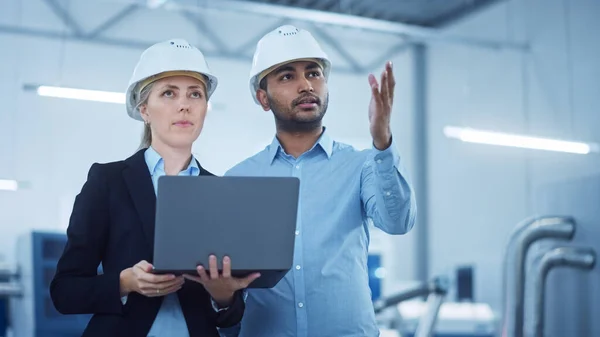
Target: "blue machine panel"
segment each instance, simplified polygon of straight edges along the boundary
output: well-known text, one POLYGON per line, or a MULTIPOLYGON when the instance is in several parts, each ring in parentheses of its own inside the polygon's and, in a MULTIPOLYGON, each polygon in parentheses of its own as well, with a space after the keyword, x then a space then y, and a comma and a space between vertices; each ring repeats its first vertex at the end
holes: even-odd
POLYGON ((4 298, 0 298, 0 337, 6 337, 8 319, 7 314, 8 301, 4 298))
POLYGON ((35 315, 35 335, 39 337, 62 336, 67 337, 74 336, 80 336, 92 315, 63 315, 57 312, 50 297, 49 291, 50 283, 55 274, 57 262, 62 253, 67 241, 66 235, 57 233, 33 232, 32 235, 34 288, 33 296, 35 315))

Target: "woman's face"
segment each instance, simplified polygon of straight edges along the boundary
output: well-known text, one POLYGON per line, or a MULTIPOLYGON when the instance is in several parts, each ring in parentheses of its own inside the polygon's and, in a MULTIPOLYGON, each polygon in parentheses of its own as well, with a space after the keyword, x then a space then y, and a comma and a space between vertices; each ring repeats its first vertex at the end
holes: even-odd
POLYGON ((173 76, 161 79, 153 83, 147 102, 140 107, 141 114, 145 121, 150 123, 153 144, 158 142, 172 148, 191 148, 192 144, 199 136, 202 129, 207 111, 206 89, 204 84, 197 79, 186 76, 173 76))

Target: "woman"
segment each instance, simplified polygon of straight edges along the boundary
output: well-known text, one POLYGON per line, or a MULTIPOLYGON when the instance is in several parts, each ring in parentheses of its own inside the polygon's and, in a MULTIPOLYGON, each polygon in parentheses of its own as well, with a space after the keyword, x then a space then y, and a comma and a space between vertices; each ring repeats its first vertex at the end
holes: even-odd
POLYGON ((135 69, 127 91, 126 105, 129 116, 145 123, 142 149, 123 161, 92 165, 86 182, 76 199, 67 233, 68 241, 49 290, 56 309, 63 314, 93 314, 82 336, 127 336, 131 337, 162 336, 180 337, 218 336, 217 327, 229 327, 241 321, 245 305, 242 290, 259 275, 254 274, 242 279, 230 278, 230 261, 224 257, 222 276, 216 272, 216 259, 211 255, 209 273, 199 266, 197 276, 156 275, 151 273, 154 235, 155 196, 158 177, 165 175, 210 175, 191 154, 192 144, 198 137, 202 129, 207 110, 207 102, 217 86, 217 79, 211 73, 201 52, 183 40, 175 39, 153 45, 143 53, 135 69), (97 267, 102 264, 103 273, 98 276, 97 267))

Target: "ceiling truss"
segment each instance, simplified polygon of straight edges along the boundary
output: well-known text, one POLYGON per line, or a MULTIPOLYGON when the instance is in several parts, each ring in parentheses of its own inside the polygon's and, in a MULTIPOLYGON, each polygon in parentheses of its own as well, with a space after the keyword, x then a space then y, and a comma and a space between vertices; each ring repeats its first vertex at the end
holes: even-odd
MULTIPOLYGON (((470 47, 524 52, 528 50, 528 44, 511 42, 469 38, 444 34, 438 31, 415 26, 355 16, 270 4, 263 4, 249 1, 227 0, 194 0, 197 6, 183 5, 185 0, 161 1, 162 7, 176 12, 192 24, 199 33, 206 37, 213 47, 212 49, 202 48, 207 57, 216 57, 247 61, 251 60, 251 51, 260 37, 281 25, 295 21, 308 22, 313 33, 322 41, 332 48, 349 65, 345 67, 337 66, 336 71, 350 73, 364 73, 380 67, 382 63, 398 54, 407 50, 416 45, 439 42, 466 45, 470 47), (239 12, 280 18, 277 23, 237 46, 227 45, 226 40, 205 24, 198 14, 205 9, 239 12), (394 46, 386 51, 375 61, 368 64, 361 62, 347 49, 321 27, 329 25, 346 27, 389 34, 402 39, 394 46)), ((59 0, 43 0, 65 27, 68 32, 14 26, 0 25, 0 33, 15 34, 99 44, 129 48, 146 49, 152 42, 130 39, 116 38, 105 35, 107 31, 126 19, 138 13, 140 8, 148 6, 147 0, 123 0, 124 8, 89 32, 85 32, 70 12, 59 4, 59 0)), ((298 0, 278 0, 283 4, 297 4, 298 0)), ((306 6, 312 6, 318 0, 306 0, 302 3, 306 6)), ((330 1, 331 6, 339 5, 337 1, 330 1)))
MULTIPOLYGON (((68 41, 74 41, 137 49, 145 49, 150 46, 150 42, 131 39, 114 38, 103 34, 124 20, 136 14, 143 5, 138 3, 130 3, 117 13, 89 31, 85 31, 71 13, 56 0, 43 0, 65 27, 67 31, 49 30, 14 26, 0 25, 0 33, 23 35, 68 41)), ((290 23, 294 19, 286 18, 280 19, 273 25, 237 46, 228 45, 214 30, 207 26, 199 16, 192 11, 178 10, 178 14, 191 23, 199 33, 206 37, 211 44, 213 48, 209 49, 203 48, 203 53, 208 57, 215 57, 246 61, 251 61, 252 50, 259 39, 267 33, 284 24, 290 23)), ((347 63, 347 67, 336 67, 336 71, 346 73, 363 74, 381 66, 384 62, 414 45, 411 41, 402 41, 385 52, 374 62, 367 64, 358 60, 334 38, 315 23, 310 23, 311 31, 317 38, 337 52, 347 63)))

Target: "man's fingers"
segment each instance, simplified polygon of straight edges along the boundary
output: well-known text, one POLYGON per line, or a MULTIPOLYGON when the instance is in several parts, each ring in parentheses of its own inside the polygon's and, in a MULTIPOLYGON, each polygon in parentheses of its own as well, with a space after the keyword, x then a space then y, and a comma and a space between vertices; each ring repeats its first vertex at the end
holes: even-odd
POLYGON ((381 79, 381 95, 382 103, 387 104, 387 103, 389 99, 389 88, 388 83, 389 85, 387 69, 382 72, 381 79))
POLYGON ((386 69, 388 73, 388 92, 390 100, 390 104, 394 103, 393 102, 394 95, 394 91, 396 83, 393 71, 392 63, 391 61, 387 63, 386 68, 386 69))
POLYGON ((227 256, 226 255, 223 259, 223 269, 222 273, 223 277, 227 278, 231 277, 231 259, 227 256))
POLYGON ((184 278, 195 282, 203 284, 204 281, 203 280, 200 276, 189 275, 185 274, 187 275, 184 275, 184 278))
POLYGON ((208 282, 210 279, 209 275, 207 273, 206 269, 202 266, 198 266, 197 269, 198 274, 201 282, 202 283, 208 282))
POLYGON ((261 276, 261 274, 259 273, 254 273, 252 274, 251 274, 242 279, 241 280, 241 284, 242 288, 246 288, 255 280, 261 276))
POLYGON ((213 279, 218 279, 219 275, 218 269, 217 266, 217 260, 216 256, 212 255, 209 258, 209 264, 210 278, 213 279))
POLYGON ((380 95, 379 86, 376 79, 374 75, 370 74, 369 75, 368 80, 369 78, 369 83, 371 87, 373 99, 378 103, 380 103, 381 99, 380 95))

